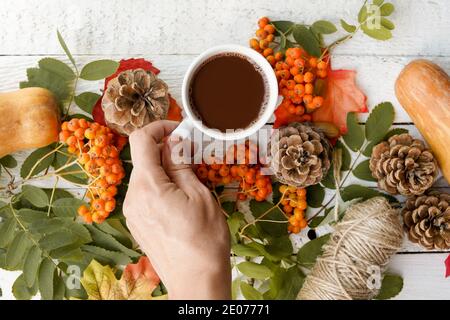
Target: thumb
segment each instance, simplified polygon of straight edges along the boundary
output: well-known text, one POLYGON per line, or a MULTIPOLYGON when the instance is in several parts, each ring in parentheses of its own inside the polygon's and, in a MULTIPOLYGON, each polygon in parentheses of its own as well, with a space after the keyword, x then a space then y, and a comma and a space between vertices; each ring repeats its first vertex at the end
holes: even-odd
POLYGON ((203 186, 195 174, 192 168, 192 159, 191 155, 192 145, 191 141, 187 140, 176 141, 173 139, 168 139, 164 144, 162 152, 162 162, 164 169, 171 180, 188 195, 203 188, 203 186))

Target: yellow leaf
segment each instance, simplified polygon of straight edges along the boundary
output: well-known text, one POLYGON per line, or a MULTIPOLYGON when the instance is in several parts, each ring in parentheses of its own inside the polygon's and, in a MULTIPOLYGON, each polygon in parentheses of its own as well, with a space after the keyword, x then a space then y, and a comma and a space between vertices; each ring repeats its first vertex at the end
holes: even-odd
POLYGON ((83 275, 81 282, 86 291, 88 295, 89 300, 120 300, 121 297, 117 294, 117 280, 112 270, 109 266, 103 266, 95 260, 92 260, 88 267, 84 270, 83 275))

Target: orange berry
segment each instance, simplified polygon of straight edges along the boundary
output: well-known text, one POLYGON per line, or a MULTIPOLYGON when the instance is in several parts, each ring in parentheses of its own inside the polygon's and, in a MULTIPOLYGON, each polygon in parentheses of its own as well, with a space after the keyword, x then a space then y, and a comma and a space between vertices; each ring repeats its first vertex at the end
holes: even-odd
POLYGON ((288 220, 291 225, 294 226, 294 227, 299 225, 299 222, 296 218, 295 220, 295 216, 290 216, 288 220))
POLYGON ((202 166, 198 168, 197 168, 196 172, 199 179, 203 180, 207 179, 208 175, 208 169, 207 171, 206 167, 202 166))
POLYGON ((81 128, 85 129, 89 127, 89 124, 87 120, 82 118, 80 119, 79 119, 78 123, 80 128, 81 128))
POLYGON ((321 78, 326 78, 327 76, 327 70, 325 69, 323 70, 318 70, 317 72, 317 76, 321 78))
POLYGON ((268 48, 264 49, 263 53, 264 57, 267 57, 273 54, 273 49, 271 48, 268 48))
POLYGON ((303 220, 300 220, 299 225, 300 228, 302 229, 306 227, 307 225, 307 221, 305 219, 301 219, 303 220))
POLYGON ((295 93, 300 96, 303 96, 305 93, 305 86, 302 84, 296 84, 294 88, 295 93))
POLYGON ((94 130, 94 131, 98 130, 101 126, 99 123, 95 122, 91 122, 90 124, 90 128, 94 130))
POLYGON ((291 213, 293 211, 293 207, 288 204, 286 205, 284 205, 283 210, 283 211, 287 213, 291 213))
POLYGON ((301 198, 305 198, 306 194, 306 189, 304 188, 298 188, 296 192, 298 197, 301 198))
POLYGON ((245 173, 245 182, 249 184, 251 184, 255 183, 255 173, 249 170, 249 171, 245 173))
POLYGON ((66 121, 62 123, 61 126, 61 130, 66 131, 68 130, 68 122, 66 121))
POLYGON ((117 184, 118 180, 118 178, 116 174, 111 173, 107 175, 106 174, 105 180, 106 178, 106 182, 110 185, 112 185, 117 184))
POLYGON ((287 80, 286 85, 286 86, 289 90, 293 90, 295 88, 296 84, 294 80, 287 80))
POLYGON ((267 61, 273 66, 275 65, 276 61, 274 56, 272 55, 268 55, 270 56, 266 57, 267 61))
POLYGON ((264 29, 269 35, 275 33, 275 27, 273 25, 269 24, 268 24, 262 28, 264 28, 264 29))
POLYGON ((278 71, 280 72, 280 77, 283 79, 288 80, 290 77, 290 72, 287 70, 278 71))
POLYGON ((259 41, 257 39, 253 38, 251 40, 250 38, 249 44, 251 48, 255 49, 259 49, 259 41))
POLYGON ((268 34, 265 30, 261 28, 262 29, 258 29, 255 33, 256 37, 260 39, 261 40, 266 38, 268 34))
POLYGON ((74 131, 79 128, 78 119, 74 118, 70 120, 67 125, 67 129, 70 131, 74 131))
POLYGON ((113 199, 106 201, 104 206, 104 210, 107 212, 111 212, 114 211, 116 205, 116 201, 113 199))
MULTIPOLYGON (((313 99, 312 95, 310 94, 306 94, 303 98, 303 102, 306 104, 308 104, 312 103, 313 99)), ((306 91, 306 87, 305 85, 305 89, 306 91)))
POLYGON ((78 141, 78 139, 73 135, 72 135, 66 139, 66 143, 70 146, 76 146, 78 141))
POLYGON ((303 74, 298 74, 294 76, 294 81, 297 83, 303 83, 304 81, 304 79, 303 74))
POLYGON ((297 201, 297 208, 301 209, 302 210, 306 210, 307 206, 307 204, 305 200, 303 199, 301 199, 297 201))
POLYGON ((300 58, 302 53, 300 48, 292 48, 291 53, 290 51, 290 55, 293 59, 297 59, 300 58))
POLYGON ((112 186, 107 187, 107 192, 111 194, 114 198, 115 195, 117 195, 118 191, 116 186, 112 185, 112 186))
POLYGON ((88 212, 89 214, 89 210, 86 205, 81 205, 78 209, 77 211, 80 216, 83 216, 87 214, 88 212))
POLYGON ((320 70, 323 70, 327 68, 327 63, 325 61, 321 61, 317 64, 317 68, 320 70))
POLYGON ((228 176, 230 172, 230 168, 226 165, 224 163, 224 166, 223 164, 219 170, 219 175, 223 177, 224 177, 228 176))
POLYGON ((77 137, 77 139, 82 140, 84 139, 84 133, 85 129, 84 129, 80 127, 81 128, 76 129, 74 133, 75 137, 77 137))
POLYGON ((296 75, 300 74, 300 71, 298 67, 294 67, 290 68, 290 70, 291 75, 295 76, 294 77, 294 79, 296 75))
POLYGON ((111 172, 115 174, 119 174, 123 172, 124 171, 123 167, 119 164, 113 164, 111 167, 111 172))
POLYGON ((282 61, 278 61, 275 66, 275 68, 278 72, 279 71, 283 70, 283 63, 282 61))
POLYGON ((323 101, 324 101, 323 97, 319 96, 315 96, 317 97, 314 97, 312 102, 315 108, 318 108, 322 106, 323 105, 323 101))
POLYGON ((98 212, 94 212, 96 213, 92 214, 92 221, 98 224, 102 223, 104 220, 104 219, 98 212))
POLYGON ((304 215, 304 211, 297 207, 297 208, 294 209, 294 216, 296 220, 300 220, 303 219, 304 215))
POLYGON ((296 107, 294 105, 290 105, 288 108, 288 112, 292 114, 295 114, 296 112, 296 107))
POLYGON ((84 221, 89 224, 93 222, 92 216, 89 214, 88 214, 84 216, 84 221))
POLYGON ((90 157, 88 153, 84 153, 80 154, 80 155, 78 159, 78 162, 83 165, 87 163, 90 159, 90 157))
POLYGON ((314 89, 314 88, 313 84, 310 83, 306 83, 305 88, 305 93, 311 95, 313 93, 314 89))
POLYGON ((285 62, 289 67, 289 68, 294 66, 294 59, 292 57, 288 56, 287 58, 286 56, 285 62))
POLYGON ((71 132, 67 130, 64 130, 59 133, 59 138, 61 142, 66 142, 67 140, 72 134, 71 132))
POLYGON ((316 68, 318 63, 318 59, 314 57, 311 57, 308 62, 309 62, 309 64, 312 68, 316 68))
POLYGON ((273 42, 275 37, 274 34, 269 34, 266 38, 267 41, 269 42, 273 42))
POLYGON ((237 177, 238 175, 238 166, 234 165, 232 167, 231 165, 230 172, 232 177, 237 177))
POLYGON ((93 209, 97 211, 104 210, 105 202, 104 200, 100 199, 96 199, 92 201, 91 205, 93 209))
POLYGON ((101 134, 95 137, 94 144, 102 148, 106 146, 108 141, 107 135, 101 134))
POLYGON ((208 172, 208 180, 212 182, 216 182, 217 178, 216 175, 216 171, 212 169, 211 168, 208 172))
POLYGON ((263 199, 265 199, 266 198, 268 194, 267 189, 263 188, 261 190, 260 188, 257 192, 257 197, 259 197, 263 199))
POLYGON ((225 185, 230 184, 232 181, 232 177, 228 175, 228 176, 223 177, 222 179, 222 183, 225 185))
POLYGON ((297 106, 296 109, 296 115, 303 115, 305 111, 305 108, 302 106, 297 106))
POLYGON ((265 178, 258 178, 256 181, 256 186, 258 189, 265 188, 267 184, 267 182, 265 178))
POLYGON ((314 79, 314 75, 313 73, 308 71, 308 73, 307 71, 304 75, 304 81, 308 83, 312 82, 314 79))
POLYGON ((268 17, 263 17, 258 20, 258 25, 260 28, 264 28, 268 25, 270 21, 268 17))
POLYGON ((95 138, 95 130, 91 128, 86 129, 84 134, 87 139, 91 140, 95 138))
POLYGON ((301 230, 300 226, 293 226, 292 231, 292 233, 296 234, 300 232, 301 230))
POLYGON ((105 191, 101 193, 100 198, 105 201, 109 201, 109 200, 113 199, 113 195, 109 192, 107 191, 105 191))
POLYGON ((301 58, 297 58, 296 60, 295 58, 294 65, 300 68, 304 68, 305 64, 305 60, 301 58))
POLYGON ((266 40, 260 40, 259 45, 261 50, 262 49, 268 48, 269 44, 270 43, 266 40))
POLYGON ((284 56, 282 52, 277 52, 275 55, 275 59, 276 61, 280 61, 282 60, 284 56))

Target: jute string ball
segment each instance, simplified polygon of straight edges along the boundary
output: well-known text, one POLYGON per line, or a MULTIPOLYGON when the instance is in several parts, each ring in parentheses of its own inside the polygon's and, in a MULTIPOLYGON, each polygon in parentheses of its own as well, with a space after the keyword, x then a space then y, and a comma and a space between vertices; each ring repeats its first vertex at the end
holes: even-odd
POLYGON ((323 254, 317 260, 296 299, 309 300, 336 300, 373 299, 379 291, 379 284, 382 279, 373 279, 377 275, 381 276, 391 258, 402 246, 403 232, 398 210, 392 208, 387 200, 383 197, 376 197, 351 206, 346 212, 341 222, 337 223, 329 241, 323 246, 323 254))

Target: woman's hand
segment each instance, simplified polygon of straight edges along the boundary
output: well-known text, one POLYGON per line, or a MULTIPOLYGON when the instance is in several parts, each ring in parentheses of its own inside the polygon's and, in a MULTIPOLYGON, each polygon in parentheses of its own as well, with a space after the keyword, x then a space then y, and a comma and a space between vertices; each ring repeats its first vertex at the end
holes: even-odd
POLYGON ((169 299, 231 299, 230 243, 229 234, 226 222, 220 208, 208 189, 199 181, 189 165, 176 165, 172 163, 169 143, 161 143, 176 127, 179 123, 168 121, 160 121, 152 123, 130 135, 131 154, 134 165, 123 209, 130 231, 151 261, 168 290, 169 299))

